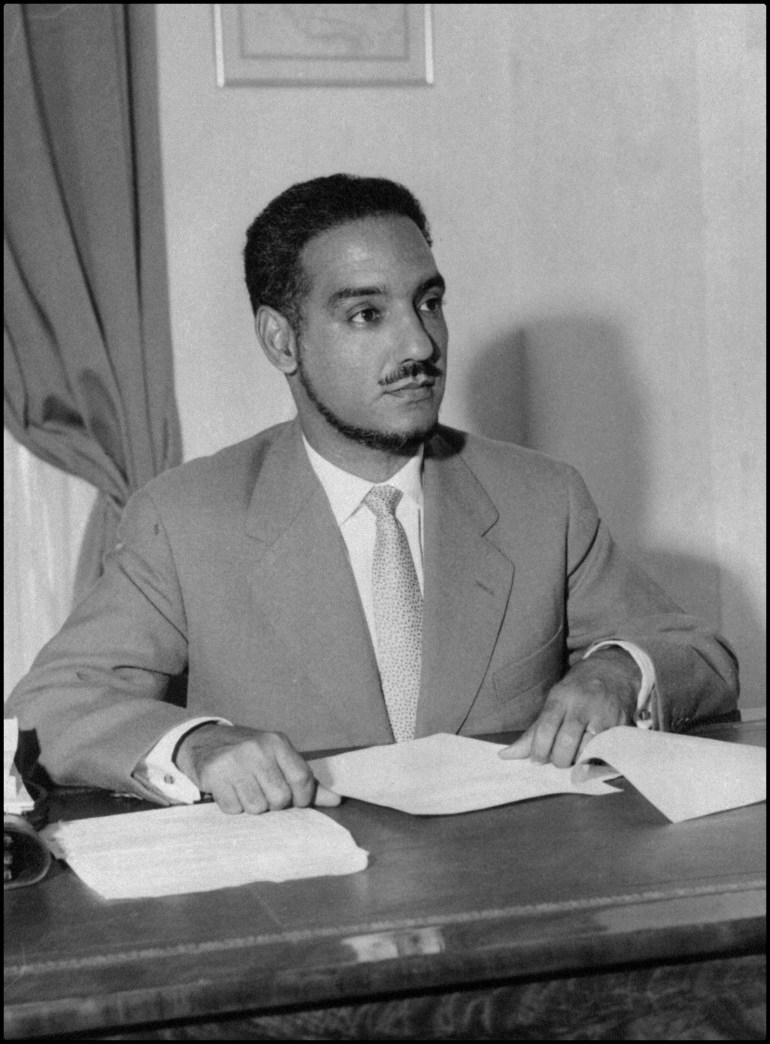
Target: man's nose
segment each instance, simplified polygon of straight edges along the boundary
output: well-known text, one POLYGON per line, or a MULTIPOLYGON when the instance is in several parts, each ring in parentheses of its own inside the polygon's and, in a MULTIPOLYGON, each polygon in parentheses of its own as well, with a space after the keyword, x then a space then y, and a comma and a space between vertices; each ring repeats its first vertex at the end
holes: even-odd
POLYGON ((418 312, 413 312, 405 318, 401 332, 399 348, 402 358, 426 361, 438 354, 438 346, 432 337, 428 334, 421 316, 418 312))

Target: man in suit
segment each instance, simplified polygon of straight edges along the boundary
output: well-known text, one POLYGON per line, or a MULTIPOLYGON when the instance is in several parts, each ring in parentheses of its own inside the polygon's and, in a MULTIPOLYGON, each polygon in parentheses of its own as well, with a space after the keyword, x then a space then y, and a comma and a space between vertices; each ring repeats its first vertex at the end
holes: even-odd
POLYGON ((126 507, 116 550, 106 558, 104 574, 11 696, 9 711, 38 736, 41 764, 55 781, 90 783, 166 802, 193 800, 208 791, 227 813, 337 801, 317 785, 300 751, 408 740, 441 731, 469 734, 525 730, 506 754, 569 766, 591 735, 620 723, 677 730, 700 719, 736 713, 737 665, 727 644, 696 619, 680 611, 655 584, 629 564, 616 548, 579 476, 568 466, 531 451, 441 427, 437 421, 446 377, 448 334, 443 312, 444 281, 433 257, 428 226, 420 205, 406 189, 387 180, 335 175, 290 187, 261 213, 249 229, 244 261, 258 340, 271 363, 288 379, 298 418, 153 479, 126 507), (169 700, 169 682, 187 671, 187 695, 182 707, 169 700))

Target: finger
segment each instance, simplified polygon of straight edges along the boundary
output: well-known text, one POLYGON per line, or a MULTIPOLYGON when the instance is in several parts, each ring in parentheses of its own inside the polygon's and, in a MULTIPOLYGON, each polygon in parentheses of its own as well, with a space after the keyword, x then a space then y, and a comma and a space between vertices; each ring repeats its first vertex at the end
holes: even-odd
POLYGON ((550 755, 552 763, 558 768, 567 768, 572 764, 576 757, 585 732, 585 725, 580 721, 573 719, 566 719, 562 724, 554 740, 550 755))
POLYGON ((257 779, 252 777, 244 777, 233 781, 233 786, 244 812, 253 815, 258 815, 267 811, 270 807, 269 802, 262 787, 257 779))
POLYGON ((317 783, 313 804, 320 807, 334 807, 340 804, 342 799, 340 795, 330 790, 322 784, 317 783))
POLYGON ((594 737, 604 730, 603 727, 593 724, 586 726, 586 727, 577 752, 576 760, 583 756, 585 749, 594 737))
POLYGON ((279 766, 274 760, 268 759, 255 770, 254 777, 256 782, 260 788, 269 809, 275 811, 289 807, 292 802, 292 791, 279 766))
POLYGON ((211 791, 212 796, 219 807, 224 813, 232 815, 242 813, 243 807, 232 785, 226 782, 215 784, 211 791))
POLYGON ((517 759, 529 757, 531 749, 534 725, 532 725, 513 743, 499 751, 498 756, 504 759, 517 759))
POLYGON ((276 762, 290 791, 290 803, 297 807, 306 807, 312 803, 316 788, 316 781, 309 766, 302 756, 294 750, 287 739, 286 746, 281 745, 276 752, 276 762))
POLYGON ((552 759, 552 749, 562 727, 565 713, 558 707, 546 707, 534 724, 534 728, 530 756, 532 760, 541 763, 545 763, 552 759))

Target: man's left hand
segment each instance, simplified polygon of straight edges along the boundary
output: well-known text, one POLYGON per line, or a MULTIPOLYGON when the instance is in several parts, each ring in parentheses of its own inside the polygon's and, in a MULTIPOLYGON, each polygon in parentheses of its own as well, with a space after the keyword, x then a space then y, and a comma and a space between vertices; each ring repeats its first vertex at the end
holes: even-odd
POLYGON ((568 767, 578 758, 583 748, 594 735, 615 726, 632 724, 641 680, 641 673, 633 657, 623 649, 616 646, 602 648, 574 665, 560 682, 551 689, 538 718, 513 744, 500 752, 502 758, 509 759, 530 757, 534 761, 544 763, 550 760, 557 767, 568 767))

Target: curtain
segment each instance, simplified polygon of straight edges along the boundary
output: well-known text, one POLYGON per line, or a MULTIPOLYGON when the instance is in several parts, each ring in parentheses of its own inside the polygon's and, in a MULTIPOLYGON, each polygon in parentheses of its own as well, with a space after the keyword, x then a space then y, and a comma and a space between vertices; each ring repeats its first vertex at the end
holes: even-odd
POLYGON ((113 545, 118 516, 131 493, 161 471, 181 461, 181 444, 175 399, 167 303, 157 111, 153 5, 89 4, 10 4, 4 6, 5 26, 5 425, 15 438, 37 457, 92 484, 99 493, 87 526, 74 584, 78 598, 100 574, 102 554, 113 545))
POLYGON ((3 616, 4 636, 4 701, 29 668, 40 649, 62 626, 70 612, 78 555, 86 525, 97 495, 94 487, 33 455, 4 429, 4 612, 3 616))

